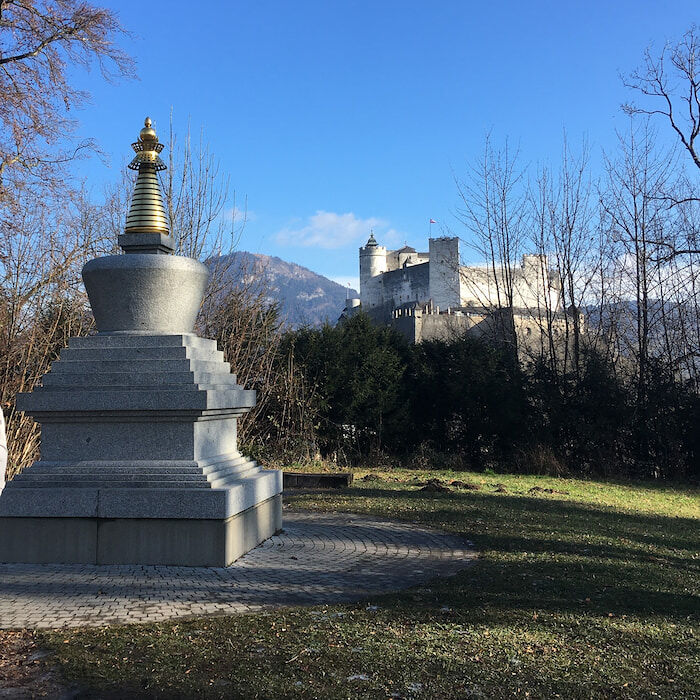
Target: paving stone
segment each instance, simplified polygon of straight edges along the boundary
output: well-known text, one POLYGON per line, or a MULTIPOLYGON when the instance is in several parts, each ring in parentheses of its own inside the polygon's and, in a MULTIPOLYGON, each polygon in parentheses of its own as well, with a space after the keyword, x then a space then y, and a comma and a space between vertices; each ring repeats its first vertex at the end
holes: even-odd
POLYGON ((0 564, 0 628, 59 628, 152 622, 195 616, 245 613, 288 605, 345 602, 411 586, 439 576, 450 576, 466 566, 477 556, 463 538, 412 524, 399 523, 350 514, 296 513, 284 513, 284 532, 268 540, 227 568, 144 566, 121 566, 0 564))

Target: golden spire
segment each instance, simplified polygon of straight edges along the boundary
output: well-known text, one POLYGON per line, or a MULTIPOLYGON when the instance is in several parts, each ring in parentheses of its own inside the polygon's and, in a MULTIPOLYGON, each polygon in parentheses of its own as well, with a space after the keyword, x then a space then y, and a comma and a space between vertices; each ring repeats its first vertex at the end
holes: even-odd
POLYGON ((156 173, 167 168, 158 154, 162 151, 164 146, 160 144, 150 118, 146 117, 144 128, 140 130, 139 139, 131 145, 136 155, 128 167, 133 170, 139 170, 133 193, 131 205, 126 222, 125 233, 158 233, 169 235, 168 222, 156 173))

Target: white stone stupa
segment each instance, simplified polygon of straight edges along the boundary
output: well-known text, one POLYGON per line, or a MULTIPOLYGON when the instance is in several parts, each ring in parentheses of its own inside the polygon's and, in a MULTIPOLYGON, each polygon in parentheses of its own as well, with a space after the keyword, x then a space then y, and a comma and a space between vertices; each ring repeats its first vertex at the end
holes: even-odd
POLYGON ((34 392, 17 396, 17 406, 41 423, 41 459, 10 481, 0 495, 0 562, 182 565, 187 566, 226 566, 281 528, 282 472, 264 470, 237 450, 237 418, 255 406, 255 392, 239 387, 215 341, 198 337, 192 330, 208 281, 208 268, 194 259, 173 255, 175 244, 169 230, 156 171, 166 168, 158 155, 162 149, 149 118, 133 146, 136 156, 129 167, 138 171, 131 207, 119 243, 125 254, 89 260, 82 272, 98 331, 94 336, 72 339, 34 392))

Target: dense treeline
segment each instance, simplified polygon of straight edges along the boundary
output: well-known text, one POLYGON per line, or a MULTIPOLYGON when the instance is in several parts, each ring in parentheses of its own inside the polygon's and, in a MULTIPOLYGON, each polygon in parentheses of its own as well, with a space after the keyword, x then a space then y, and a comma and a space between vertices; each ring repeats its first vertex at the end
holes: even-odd
MULTIPOLYGON (((639 414, 634 374, 624 378, 599 352, 586 347, 582 352, 581 373, 553 373, 545 361, 522 364, 507 345, 496 346, 469 336, 410 345, 389 328, 375 326, 361 313, 337 325, 286 333, 279 350, 278 363, 287 368, 292 360, 304 386, 304 414, 312 418, 298 434, 296 458, 317 456, 345 465, 388 463, 419 466, 537 472, 579 475, 697 478, 700 444, 696 427, 700 418, 700 399, 692 386, 678 379, 659 361, 654 363, 643 414, 639 414)), ((274 460, 277 456, 274 435, 261 415, 249 436, 258 441, 258 451, 274 460)))

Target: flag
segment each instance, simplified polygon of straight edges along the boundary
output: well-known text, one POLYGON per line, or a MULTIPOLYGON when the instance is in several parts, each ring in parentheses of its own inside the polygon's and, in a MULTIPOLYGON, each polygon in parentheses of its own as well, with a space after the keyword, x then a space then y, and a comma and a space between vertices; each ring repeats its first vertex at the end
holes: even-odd
POLYGON ((431 224, 435 224, 437 223, 436 220, 435 220, 431 218, 429 222, 431 224))

